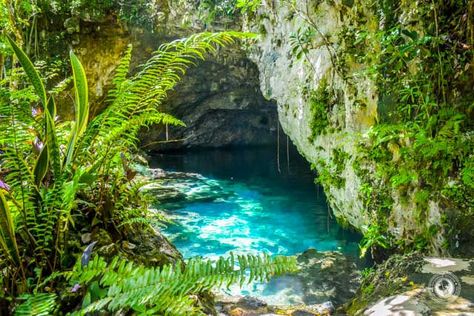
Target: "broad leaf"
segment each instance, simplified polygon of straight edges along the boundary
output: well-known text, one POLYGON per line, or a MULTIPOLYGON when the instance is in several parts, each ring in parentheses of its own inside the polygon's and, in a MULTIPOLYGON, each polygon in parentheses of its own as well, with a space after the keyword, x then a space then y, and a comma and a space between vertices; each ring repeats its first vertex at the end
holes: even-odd
POLYGON ((48 170, 49 160, 48 144, 45 144, 41 151, 40 155, 39 155, 34 168, 34 176, 36 185, 40 185, 48 170))
POLYGON ((3 192, 0 189, 0 245, 6 257, 12 260, 15 264, 19 264, 19 252, 14 231, 13 222, 10 209, 4 196, 3 192))
POLYGON ((45 142, 47 146, 49 153, 49 158, 53 173, 56 176, 58 176, 61 170, 61 161, 59 145, 57 140, 55 124, 54 119, 56 112, 56 108, 55 103, 53 98, 48 99, 48 105, 45 112, 46 140, 45 142))
POLYGON ((71 163, 77 141, 87 127, 89 112, 87 80, 84 69, 76 55, 71 50, 70 54, 71 64, 73 71, 73 75, 75 90, 75 124, 71 134, 67 149, 66 158, 66 166, 71 163))
POLYGON ((75 119, 76 121, 76 125, 77 137, 81 136, 87 126, 89 113, 88 92, 87 80, 84 69, 82 65, 76 55, 72 51, 70 52, 71 66, 72 64, 75 92, 76 102, 75 107, 76 115, 75 119))
POLYGON ((41 100, 44 106, 46 107, 47 102, 46 91, 42 81, 32 62, 31 61, 21 48, 19 48, 16 44, 11 38, 7 36, 7 38, 22 66, 25 72, 29 78, 37 94, 41 100))

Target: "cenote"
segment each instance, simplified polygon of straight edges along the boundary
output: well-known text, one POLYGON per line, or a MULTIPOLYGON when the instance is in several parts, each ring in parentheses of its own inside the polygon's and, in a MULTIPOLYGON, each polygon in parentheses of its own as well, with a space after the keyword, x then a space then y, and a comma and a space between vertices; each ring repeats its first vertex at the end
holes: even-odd
POLYGON ((332 215, 321 187, 314 182, 315 174, 307 163, 293 147, 289 149, 289 161, 285 152, 277 163, 275 147, 265 147, 201 150, 182 153, 162 154, 153 156, 151 166, 169 171, 200 174, 199 178, 184 178, 172 180, 168 184, 174 188, 180 187, 179 182, 184 185, 182 198, 176 198, 168 202, 161 203, 158 208, 164 209, 174 222, 163 231, 186 258, 197 256, 212 258, 232 253, 255 253, 266 252, 270 254, 293 255, 314 247, 320 251, 337 250, 348 255, 357 256, 359 236, 355 233, 344 229, 337 223, 332 215), (195 192, 208 192, 199 199, 190 198, 195 192))
POLYGON ((474 315, 474 0, 384 1, 239 0, 73 1, 3 0, 0 5, 0 316, 113 315, 217 316, 322 315, 474 315))
MULTIPOLYGON (((311 248, 321 251, 338 251, 350 257, 357 258, 360 235, 342 228, 332 215, 321 186, 314 182, 315 174, 293 146, 277 160, 275 146, 205 150, 155 155, 150 163, 151 167, 164 169, 167 173, 166 179, 161 184, 161 193, 164 186, 173 192, 171 199, 160 195, 157 199, 162 202, 155 207, 164 211, 173 222, 162 231, 186 258, 199 256, 212 259, 228 255, 232 252, 236 254, 259 254, 263 252, 273 255, 297 255, 311 248)), ((305 291, 297 278, 276 278, 269 283, 252 282, 251 284, 220 289, 227 294, 236 295, 249 295, 262 298, 267 302, 273 304, 292 304, 305 302, 305 291)))

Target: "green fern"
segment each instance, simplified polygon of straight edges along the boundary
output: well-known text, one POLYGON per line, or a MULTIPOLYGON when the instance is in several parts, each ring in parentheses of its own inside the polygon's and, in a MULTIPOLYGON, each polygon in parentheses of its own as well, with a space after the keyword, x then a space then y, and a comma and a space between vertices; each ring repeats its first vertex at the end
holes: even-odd
POLYGON ((236 256, 232 254, 227 258, 221 258, 215 262, 198 258, 189 260, 184 267, 180 265, 166 265, 160 268, 149 268, 115 257, 109 264, 102 258, 97 256, 84 267, 77 265, 71 276, 70 283, 90 286, 83 308, 78 314, 83 315, 87 313, 108 311, 113 312, 120 310, 133 310, 139 314, 160 315, 203 315, 196 302, 195 295, 210 290, 216 287, 227 286, 258 280, 262 281, 267 280, 272 276, 297 271, 296 261, 295 257, 242 255, 236 256), (90 297, 98 297, 92 301, 90 297))
POLYGON ((18 265, 20 262, 19 250, 16 239, 15 234, 15 230, 13 222, 10 208, 1 190, 0 191, 0 245, 4 254, 6 254, 7 259, 11 260, 14 265, 18 265))
POLYGON ((218 47, 234 43, 238 39, 247 38, 253 35, 236 32, 222 32, 220 33, 200 33, 162 45, 147 62, 141 66, 141 71, 131 77, 127 77, 131 54, 131 47, 129 47, 117 70, 116 75, 113 81, 114 86, 109 99, 110 104, 102 114, 94 118, 81 142, 81 146, 78 150, 83 153, 76 163, 84 165, 91 161, 96 161, 102 168, 107 168, 106 162, 111 160, 114 153, 120 152, 136 145, 138 140, 137 135, 140 128, 161 123, 171 125, 184 125, 184 123, 169 115, 159 112, 159 106, 164 100, 170 90, 174 88, 189 67, 195 64, 198 60, 202 60, 207 54, 216 52, 218 47), (98 147, 107 149, 105 150, 90 150, 98 147), (91 157, 90 152, 98 154, 91 157))
POLYGON ((14 315, 17 316, 46 316, 51 315, 56 305, 56 294, 50 293, 37 293, 32 295, 28 294, 23 296, 24 302, 15 308, 14 315))
MULTIPOLYGON (((11 189, 1 193, 1 205, 4 216, 0 238, 0 257, 7 260, 0 260, 0 279, 12 299, 21 294, 42 291, 49 277, 64 269, 70 268, 63 256, 66 249, 68 232, 71 227, 79 231, 88 230, 91 226, 75 227, 75 218, 84 218, 92 214, 105 228, 144 223, 147 204, 132 182, 133 172, 125 169, 121 158, 135 148, 138 142, 137 136, 140 129, 154 124, 183 125, 181 121, 165 113, 161 113, 159 107, 169 91, 176 85, 187 68, 219 48, 249 35, 232 32, 198 34, 162 46, 135 76, 128 76, 132 50, 128 49, 117 70, 107 108, 90 122, 87 83, 84 70, 78 58, 71 52, 70 56, 76 97, 74 106, 76 115, 74 121, 56 122, 56 108, 52 93, 46 91, 41 77, 24 52, 10 39, 10 43, 23 68, 23 72, 16 68, 10 71, 10 77, 0 81, 0 149, 3 153, 1 158, 0 173, 2 179, 11 189), (19 90, 10 83, 14 82, 22 83, 28 80, 32 86, 19 90), (19 277, 19 282, 6 282, 19 277)), ((32 295, 16 310, 23 311, 29 309, 42 313, 41 300, 48 297, 32 295)))

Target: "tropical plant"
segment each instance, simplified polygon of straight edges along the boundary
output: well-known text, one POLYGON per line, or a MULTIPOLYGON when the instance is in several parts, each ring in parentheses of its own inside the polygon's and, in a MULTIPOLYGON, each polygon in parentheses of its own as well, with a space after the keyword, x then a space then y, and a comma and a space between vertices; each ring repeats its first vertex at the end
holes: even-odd
POLYGON ((261 6, 261 0, 237 0, 236 3, 236 8, 237 8, 243 13, 252 13, 256 12, 259 6, 261 6))
MULTIPOLYGON (((376 225, 376 223, 364 228, 364 236, 359 245, 360 249, 360 257, 363 258, 366 254, 369 249, 373 251, 375 247, 383 248, 385 249, 389 248, 390 243, 388 237, 384 235, 383 231, 380 226, 376 225)), ((372 251, 372 257, 373 253, 372 251)))
POLYGON ((131 310, 140 315, 205 315, 198 304, 198 294, 210 290, 215 287, 226 286, 257 280, 264 281, 272 276, 297 270, 296 259, 292 257, 276 256, 278 257, 248 255, 235 257, 232 253, 226 258, 222 257, 216 262, 199 258, 189 260, 185 266, 177 265, 166 265, 160 268, 148 268, 116 257, 109 263, 99 256, 95 257, 83 267, 79 261, 69 278, 71 286, 75 288, 85 287, 85 297, 83 303, 83 308, 78 314, 83 315, 87 313, 98 311, 116 312, 120 310, 125 311, 131 310))
MULTIPOLYGON (((312 47, 312 42, 316 34, 316 33, 312 27, 301 28, 301 26, 297 31, 290 34, 289 41, 291 49, 291 53, 295 58, 299 60, 303 57, 308 58, 307 55, 312 47)), ((311 61, 308 59, 309 63, 311 61)))
MULTIPOLYGON (((70 53, 75 91, 75 121, 60 121, 57 116, 56 106, 52 94, 48 93, 39 74, 28 57, 13 40, 8 39, 13 50, 31 84, 34 94, 28 86, 21 90, 27 97, 17 95, 16 90, 21 81, 6 80, 1 90, 0 107, 0 133, 1 163, 0 202, 1 222, 0 247, 3 297, 12 299, 24 294, 40 293, 45 288, 51 286, 63 270, 71 267, 71 260, 76 248, 69 249, 68 237, 72 231, 79 232, 96 224, 121 234, 118 228, 126 219, 127 211, 146 208, 133 188, 137 185, 132 183, 134 175, 128 164, 128 158, 137 144, 137 135, 140 128, 159 123, 182 125, 182 122, 158 110, 168 91, 174 87, 189 66, 209 53, 215 53, 218 47, 229 44, 248 35, 234 32, 203 33, 162 45, 136 75, 128 76, 132 48, 127 51, 116 72, 114 87, 109 96, 109 105, 103 112, 90 121, 87 80, 82 65, 74 52, 70 53), (128 186, 130 194, 122 194, 128 186)), ((22 296, 30 306, 36 305, 37 296, 22 296)))

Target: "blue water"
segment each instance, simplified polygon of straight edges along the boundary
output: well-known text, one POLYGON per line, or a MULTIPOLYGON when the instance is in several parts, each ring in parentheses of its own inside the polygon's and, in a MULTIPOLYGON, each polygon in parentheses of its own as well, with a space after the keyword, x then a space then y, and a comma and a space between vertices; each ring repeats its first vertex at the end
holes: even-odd
MULTIPOLYGON (((230 253, 259 253, 263 251, 272 254, 294 255, 310 248, 321 250, 337 250, 353 256, 357 256, 359 235, 343 229, 337 224, 328 207, 322 188, 314 183, 315 174, 311 171, 309 165, 294 149, 290 147, 290 158, 287 162, 286 152, 281 154, 280 166, 278 166, 274 147, 224 150, 225 149, 159 155, 153 158, 151 166, 169 171, 190 172, 200 174, 197 180, 185 180, 184 193, 190 197, 205 191, 204 198, 188 198, 160 204, 159 208, 166 210, 174 222, 163 231, 186 257, 201 256, 212 258, 230 253)), ((170 186, 178 186, 171 181, 170 186)))

